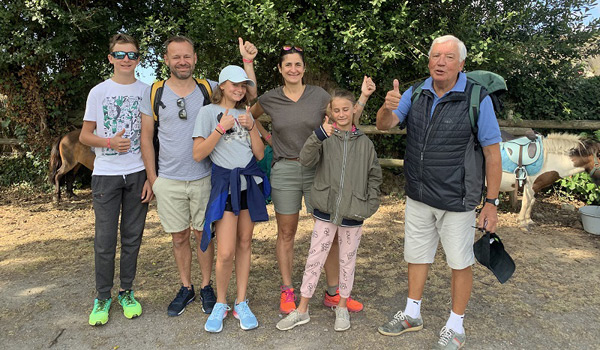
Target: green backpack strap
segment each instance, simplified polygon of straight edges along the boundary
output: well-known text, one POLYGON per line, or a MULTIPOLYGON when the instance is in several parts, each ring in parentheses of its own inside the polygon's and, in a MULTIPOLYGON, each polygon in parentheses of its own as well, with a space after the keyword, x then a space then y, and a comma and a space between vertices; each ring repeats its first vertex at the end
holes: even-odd
POLYGON ((482 86, 478 84, 473 84, 473 87, 471 91, 470 99, 469 116, 473 134, 477 137, 478 129, 477 123, 479 115, 480 102, 480 98, 482 86))
POLYGON ((413 104, 417 101, 420 96, 422 92, 425 81, 423 81, 413 86, 413 90, 411 96, 411 104, 413 104))

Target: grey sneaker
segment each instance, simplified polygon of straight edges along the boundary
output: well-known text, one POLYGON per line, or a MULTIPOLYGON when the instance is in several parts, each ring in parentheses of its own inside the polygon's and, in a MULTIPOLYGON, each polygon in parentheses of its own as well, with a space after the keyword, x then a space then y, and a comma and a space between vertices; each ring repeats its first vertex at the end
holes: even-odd
POLYGON ((451 329, 444 326, 440 332, 440 337, 438 341, 433 348, 435 350, 456 350, 461 348, 464 344, 466 340, 466 335, 463 333, 458 333, 451 329))
POLYGON ((348 309, 346 308, 335 307, 336 319, 335 318, 334 330, 337 331, 344 331, 350 328, 351 324, 350 323, 350 317, 348 311, 348 309))
POLYGON ((299 325, 305 324, 310 321, 310 317, 308 312, 302 314, 296 310, 294 310, 284 318, 277 323, 276 328, 283 331, 291 329, 299 325))
POLYGON ((423 327, 423 321, 421 317, 415 319, 407 315, 402 311, 398 311, 393 317, 393 318, 383 325, 378 328, 379 333, 389 336, 397 336, 402 334, 406 332, 417 331, 421 330, 423 327))

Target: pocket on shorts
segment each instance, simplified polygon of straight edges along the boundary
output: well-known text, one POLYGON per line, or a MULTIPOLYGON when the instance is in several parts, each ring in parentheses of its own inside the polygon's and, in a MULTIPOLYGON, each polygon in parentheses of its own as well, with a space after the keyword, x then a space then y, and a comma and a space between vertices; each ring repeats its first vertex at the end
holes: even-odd
POLYGON ((157 177, 153 184, 152 185, 152 190, 155 195, 159 191, 157 191, 159 187, 158 182, 159 184, 160 178, 161 177, 157 177))

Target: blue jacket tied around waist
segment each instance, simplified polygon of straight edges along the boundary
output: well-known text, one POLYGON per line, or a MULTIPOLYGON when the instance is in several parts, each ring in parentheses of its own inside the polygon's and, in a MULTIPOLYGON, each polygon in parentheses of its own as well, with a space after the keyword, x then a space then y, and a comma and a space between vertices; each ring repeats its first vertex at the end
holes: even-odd
POLYGON ((244 168, 227 169, 214 164, 212 165, 211 184, 211 192, 206 211, 204 228, 200 246, 202 251, 206 250, 212 238, 213 234, 214 223, 223 218, 227 199, 230 189, 231 195, 231 204, 233 209, 233 213, 238 217, 240 210, 240 175, 244 175, 247 183, 247 202, 249 212, 252 222, 257 222, 268 221, 268 214, 266 208, 265 199, 269 196, 271 189, 268 179, 259 167, 254 156, 244 168), (260 176, 263 180, 263 189, 261 190, 254 180, 253 176, 260 176))

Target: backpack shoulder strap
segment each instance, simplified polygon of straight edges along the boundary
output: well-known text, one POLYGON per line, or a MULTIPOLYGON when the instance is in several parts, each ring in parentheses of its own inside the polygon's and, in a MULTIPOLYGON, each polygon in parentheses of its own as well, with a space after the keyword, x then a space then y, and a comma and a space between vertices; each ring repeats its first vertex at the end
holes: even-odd
POLYGON ((478 119, 481 100, 480 99, 482 87, 481 85, 474 83, 469 98, 469 114, 471 125, 472 130, 474 135, 477 136, 478 128, 477 123, 478 119))
POLYGON ((159 121, 159 106, 160 106, 162 102, 161 101, 165 80, 160 80, 162 81, 154 82, 151 86, 151 103, 153 114, 154 121, 157 122, 159 121))
POLYGON ((413 88, 411 96, 411 104, 413 104, 417 101, 421 94, 425 81, 421 81, 423 82, 418 83, 413 86, 413 88))
POLYGON ((205 79, 203 79, 195 78, 195 80, 202 93, 204 97, 204 101, 203 105, 207 105, 210 104, 211 99, 212 95, 212 88, 209 82, 205 79))

